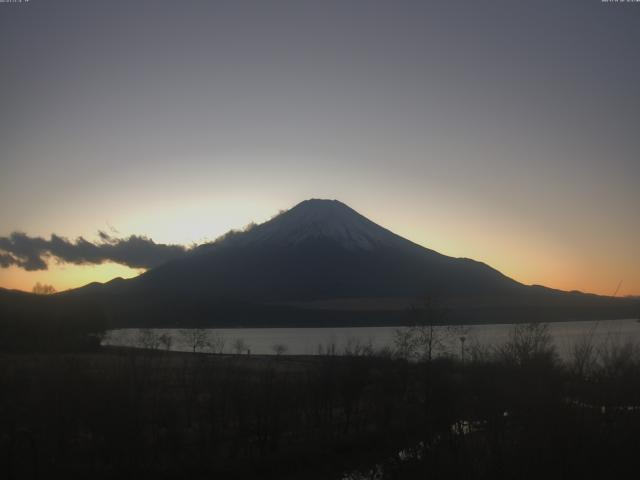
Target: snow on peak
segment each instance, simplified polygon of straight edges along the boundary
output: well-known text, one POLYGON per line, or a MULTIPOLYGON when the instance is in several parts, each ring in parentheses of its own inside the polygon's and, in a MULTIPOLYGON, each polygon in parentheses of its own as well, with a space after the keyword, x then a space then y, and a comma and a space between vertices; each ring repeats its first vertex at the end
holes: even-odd
POLYGON ((364 217, 346 205, 336 200, 311 199, 302 202, 271 220, 255 227, 244 235, 241 243, 246 244, 263 243, 263 242, 285 246, 297 245, 308 240, 323 239, 330 239, 338 243, 344 248, 352 250, 373 250, 377 248, 399 245, 407 241, 364 217))

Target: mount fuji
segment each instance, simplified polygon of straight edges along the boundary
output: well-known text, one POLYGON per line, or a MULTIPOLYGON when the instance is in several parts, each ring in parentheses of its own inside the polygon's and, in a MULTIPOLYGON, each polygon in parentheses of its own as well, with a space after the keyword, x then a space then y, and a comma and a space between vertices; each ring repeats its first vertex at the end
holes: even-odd
POLYGON ((618 299, 523 285, 483 263, 469 259, 448 257, 414 243, 374 223, 339 201, 310 199, 264 223, 226 236, 213 243, 202 245, 183 258, 166 263, 130 280, 118 279, 105 284, 93 284, 64 294, 91 298, 101 304, 114 325, 126 325, 291 326, 395 324, 408 322, 408 307, 421 303, 427 298, 436 300, 448 308, 450 321, 469 322, 487 322, 610 317, 621 315, 627 304, 618 299))

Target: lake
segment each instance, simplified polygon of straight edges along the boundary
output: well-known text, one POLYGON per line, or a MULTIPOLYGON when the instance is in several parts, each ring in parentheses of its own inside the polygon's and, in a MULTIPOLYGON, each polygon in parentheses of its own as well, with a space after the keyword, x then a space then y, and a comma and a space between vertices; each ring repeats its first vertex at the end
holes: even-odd
MULTIPOLYGON (((202 352, 233 353, 240 348, 245 353, 264 355, 275 355, 277 344, 283 347, 288 355, 314 355, 331 351, 341 355, 347 350, 369 345, 375 350, 394 346, 394 335, 398 327, 351 327, 333 328, 267 328, 205 329, 204 334, 209 345, 197 349, 202 352)), ((595 344, 634 342, 640 344, 640 322, 634 319, 560 322, 549 324, 553 340, 560 356, 565 359, 570 356, 573 345, 590 336, 595 344)), ((489 346, 499 345, 507 341, 515 324, 488 324, 469 326, 458 326, 452 331, 446 327, 437 327, 437 335, 444 339, 440 353, 461 354, 461 337, 465 337, 464 346, 466 351, 474 345, 489 346)), ((142 347, 150 344, 144 339, 145 332, 138 329, 118 329, 107 332, 102 344, 108 346, 142 347)), ((192 340, 183 329, 152 329, 153 334, 170 338, 170 349, 176 351, 193 351, 192 340)))

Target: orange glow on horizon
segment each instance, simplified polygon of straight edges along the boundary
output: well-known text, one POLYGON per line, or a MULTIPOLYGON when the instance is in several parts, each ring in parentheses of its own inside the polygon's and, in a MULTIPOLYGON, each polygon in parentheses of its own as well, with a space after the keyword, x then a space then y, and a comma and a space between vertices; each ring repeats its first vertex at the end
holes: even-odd
MULTIPOLYGON (((605 249, 601 247, 612 242, 609 238, 561 232, 548 226, 544 228, 524 217, 505 216, 498 213, 480 216, 474 210, 430 208, 417 214, 409 208, 386 209, 384 204, 368 208, 354 204, 355 209, 376 223, 414 242, 448 256, 469 258, 483 262, 511 278, 527 285, 536 284, 567 291, 575 290, 609 296, 615 293, 618 283, 623 282, 616 296, 640 296, 640 278, 635 260, 636 244, 630 241, 605 249)), ((267 212, 276 212, 279 206, 292 206, 296 201, 280 200, 257 207, 252 201, 223 216, 224 208, 219 206, 207 217, 215 219, 204 223, 197 220, 204 216, 205 206, 195 210, 178 222, 177 209, 169 214, 169 219, 159 215, 141 225, 132 218, 117 223, 124 224, 125 231, 140 230, 158 242, 181 243, 175 232, 185 237, 191 232, 197 238, 210 230, 209 241, 232 228, 239 228, 252 220, 263 221, 270 217, 267 212)), ((76 265, 51 262, 48 270, 30 272, 14 267, 0 270, 0 287, 28 291, 38 282, 52 285, 59 291, 77 288, 92 282, 106 282, 116 277, 131 278, 145 271, 111 263, 96 265, 76 265)))
MULTIPOLYGON (((487 256, 483 259, 475 258, 484 262, 511 278, 527 285, 536 284, 567 291, 575 290, 602 295, 613 295, 620 280, 622 284, 617 296, 638 295, 640 286, 624 279, 616 279, 604 270, 598 275, 576 275, 580 270, 578 265, 566 265, 559 266, 557 262, 550 259, 530 258, 528 262, 519 263, 518 270, 512 265, 508 265, 511 255, 505 255, 504 251, 499 255, 487 256)), ((92 282, 107 282, 117 277, 132 278, 144 272, 144 271, 112 263, 106 263, 99 265, 51 265, 47 271, 28 272, 16 267, 0 270, 0 287, 30 292, 37 282, 53 285, 58 292, 83 286, 92 282)), ((452 252, 442 252, 453 256, 457 256, 452 252)))
POLYGON ((103 283, 118 277, 127 278, 135 277, 144 271, 113 263, 106 263, 98 265, 49 265, 49 270, 28 272, 16 267, 12 267, 5 269, 0 269, 0 287, 10 289, 22 290, 30 292, 37 282, 52 285, 58 292, 83 286, 92 282, 99 282, 103 283))

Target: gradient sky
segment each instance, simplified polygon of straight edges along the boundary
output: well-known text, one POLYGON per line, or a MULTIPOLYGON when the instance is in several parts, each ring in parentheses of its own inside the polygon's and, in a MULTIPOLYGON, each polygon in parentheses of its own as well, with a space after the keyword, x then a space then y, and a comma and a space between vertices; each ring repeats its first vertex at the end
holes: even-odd
MULTIPOLYGON (((141 234, 163 243, 203 242, 251 221, 260 222, 308 197, 337 198, 392 231, 442 253, 482 260, 519 281, 612 295, 621 279, 620 295, 640 294, 640 3, 616 4, 598 0, 462 1, 341 1, 35 0, 18 4, 0 2, 0 237, 19 230, 30 235, 96 238, 99 229, 123 236, 141 234)), ((46 271, 26 272, 15 267, 0 269, 0 287, 30 289, 36 281, 53 284, 58 290, 139 272, 121 265, 79 266, 53 264, 46 271)))

